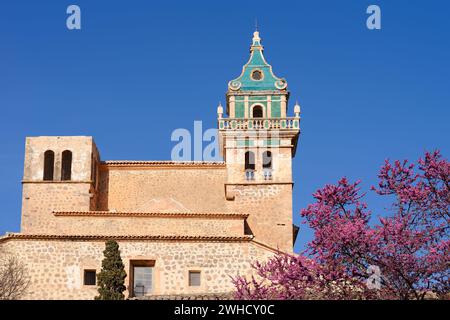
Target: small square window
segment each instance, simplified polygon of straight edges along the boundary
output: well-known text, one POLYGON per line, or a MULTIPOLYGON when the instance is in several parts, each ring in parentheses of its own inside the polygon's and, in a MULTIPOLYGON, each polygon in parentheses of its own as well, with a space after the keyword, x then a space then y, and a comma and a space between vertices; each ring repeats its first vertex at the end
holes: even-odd
POLYGON ((201 284, 201 272, 199 271, 189 271, 189 286, 200 286, 201 284))
POLYGON ((84 270, 84 285, 96 285, 96 271, 94 270, 84 270))

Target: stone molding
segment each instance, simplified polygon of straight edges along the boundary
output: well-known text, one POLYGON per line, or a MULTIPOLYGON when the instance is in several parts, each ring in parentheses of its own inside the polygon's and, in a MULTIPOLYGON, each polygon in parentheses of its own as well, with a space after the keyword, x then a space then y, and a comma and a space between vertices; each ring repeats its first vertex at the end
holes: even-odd
POLYGON ((83 241, 104 241, 108 240, 125 241, 178 241, 211 242, 249 242, 253 240, 253 236, 247 235, 237 237, 229 236, 178 236, 148 235, 137 236, 135 235, 118 235, 114 236, 106 235, 61 235, 39 234, 30 234, 10 233, 0 237, 0 243, 10 240, 50 240, 83 241))
POLYGON ((165 167, 198 168, 225 168, 226 166, 225 162, 220 162, 193 161, 143 161, 121 160, 114 160, 112 161, 102 161, 100 164, 101 167, 108 167, 106 168, 115 167, 152 167, 150 168, 159 167, 165 167))
POLYGON ((21 180, 22 184, 30 183, 37 184, 81 184, 93 184, 93 181, 91 180, 83 180, 79 181, 73 180, 21 180))
POLYGON ((202 218, 235 219, 243 219, 247 218, 250 214, 238 213, 224 213, 206 212, 202 213, 192 212, 124 212, 102 211, 53 211, 54 216, 72 216, 76 217, 83 216, 108 217, 151 217, 174 218, 202 218))

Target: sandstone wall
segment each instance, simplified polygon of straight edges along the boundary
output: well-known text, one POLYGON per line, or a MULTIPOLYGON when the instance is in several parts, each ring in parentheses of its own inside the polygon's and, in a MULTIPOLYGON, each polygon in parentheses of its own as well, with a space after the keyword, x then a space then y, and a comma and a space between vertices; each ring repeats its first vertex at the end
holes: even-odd
MULTIPOLYGON (((229 277, 239 274, 251 274, 250 263, 256 260, 263 260, 273 255, 273 253, 252 242, 245 241, 235 242, 221 242, 155 241, 119 241, 121 254, 128 275, 131 260, 155 259, 155 264, 153 276, 154 288, 152 294, 178 294, 209 293, 220 293, 232 291, 233 287, 229 277), (188 287, 188 270, 196 270, 201 271, 201 287, 188 287)), ((83 269, 100 271, 104 247, 104 241, 31 240, 8 239, 10 240, 0 240, 0 247, 18 257, 25 265, 31 282, 27 295, 23 298, 30 299, 93 299, 97 292, 96 286, 83 286, 83 269)), ((129 279, 125 279, 128 288, 129 279)))
MULTIPOLYGON (((225 167, 213 168, 185 168, 163 168, 105 167, 101 170, 98 197, 101 209, 121 212, 200 213, 249 213, 247 231, 255 235, 256 239, 273 247, 286 251, 292 251, 292 184, 279 182, 269 183, 226 184, 227 171, 225 167), (234 195, 234 200, 225 200, 226 189, 234 195)), ((173 218, 115 217, 111 216, 55 217, 53 211, 89 211, 91 207, 91 185, 87 183, 36 182, 23 185, 22 233, 52 234, 147 235, 153 234, 170 235, 239 235, 244 233, 244 221, 225 219, 197 219, 173 218)))
POLYGON ((93 162, 98 155, 96 147, 92 137, 80 136, 63 137, 57 136, 41 136, 39 137, 27 137, 26 141, 23 183, 22 208, 21 231, 25 233, 44 232, 53 219, 52 210, 91 210, 95 186, 93 182, 93 162), (61 169, 62 153, 65 149, 72 152, 71 173, 71 181, 61 181, 61 169), (44 155, 47 150, 54 151, 54 173, 52 181, 43 181, 44 161, 44 155))
POLYGON ((91 181, 91 168, 92 154, 96 152, 96 148, 92 137, 82 136, 42 136, 38 137, 26 137, 24 173, 23 181, 42 181, 44 168, 44 153, 48 150, 53 151, 55 155, 54 176, 55 181, 61 180, 61 156, 63 151, 68 150, 72 152, 72 181, 91 181))
POLYGON ((98 210, 109 210, 141 212, 229 212, 229 205, 225 198, 224 184, 226 179, 226 172, 225 167, 186 167, 154 166, 141 167, 121 166, 106 166, 101 166, 101 173, 99 189, 99 203, 98 210))
POLYGON ((35 183, 23 183, 21 232, 26 234, 39 233, 47 233, 54 234, 55 218, 52 211, 68 211, 75 210, 88 211, 90 208, 90 183, 70 183, 48 182, 39 182, 35 183))
MULTIPOLYGON (((249 183, 245 174, 245 153, 249 151, 253 153, 255 157, 255 164, 254 179, 250 182, 263 182, 267 183, 272 182, 276 183, 283 182, 292 182, 292 150, 291 146, 285 146, 278 148, 274 148, 262 147, 258 145, 253 147, 236 147, 237 141, 233 139, 229 139, 226 151, 227 173, 227 183, 249 183), (269 150, 272 154, 272 179, 269 181, 265 180, 263 166, 263 153, 269 150)), ((257 140, 254 144, 261 144, 262 140, 257 140)), ((288 141, 282 140, 282 142, 289 143, 288 141)))
POLYGON ((117 217, 111 216, 105 217, 99 216, 61 216, 54 218, 43 233, 49 233, 48 229, 51 229, 51 234, 68 235, 78 234, 79 235, 175 235, 198 236, 240 236, 244 235, 244 218, 223 218, 209 217, 206 215, 202 217, 175 217, 172 215, 165 217, 161 215, 153 217, 149 217, 136 215, 117 217))
MULTIPOLYGON (((280 148, 273 156, 273 180, 263 181, 261 155, 262 149, 254 149, 257 155, 256 176, 255 181, 245 181, 243 162, 212 163, 207 164, 156 162, 110 161, 99 163, 99 155, 91 137, 39 137, 27 139, 23 189, 22 227, 21 232, 28 234, 44 234, 153 235, 202 235, 206 236, 225 235, 242 235, 244 231, 244 220, 190 219, 158 218, 97 216, 73 217, 57 217, 52 211, 98 211, 152 213, 240 213, 249 214, 244 232, 254 234, 256 239, 272 247, 292 252, 292 184, 290 147, 280 148), (63 150, 73 151, 72 181, 60 181, 56 175, 54 181, 42 181, 43 153, 48 149, 54 150, 56 158, 55 174, 60 166, 58 158, 63 150), (227 199, 228 194, 235 195, 227 199)), ((228 149, 233 153, 240 154, 241 149, 228 149)))
POLYGON ((270 246, 286 252, 293 252, 292 203, 292 184, 266 184, 244 185, 232 185, 227 186, 236 197, 232 202, 235 207, 250 215, 247 219, 248 226, 257 240, 261 241, 270 246))

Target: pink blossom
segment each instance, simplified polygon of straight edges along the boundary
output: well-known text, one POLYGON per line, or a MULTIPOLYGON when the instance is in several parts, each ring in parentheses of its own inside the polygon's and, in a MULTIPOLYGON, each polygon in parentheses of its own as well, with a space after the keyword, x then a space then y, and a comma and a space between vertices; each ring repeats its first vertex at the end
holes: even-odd
POLYGON ((316 201, 300 212, 314 232, 314 238, 308 245, 304 255, 288 255, 280 253, 265 263, 257 263, 253 266, 257 274, 249 281, 242 277, 233 278, 236 288, 236 298, 243 299, 423 299, 429 290, 442 297, 449 293, 450 258, 449 222, 450 192, 450 163, 441 157, 440 152, 436 151, 431 153, 427 152, 423 159, 418 160, 418 169, 407 161, 386 161, 380 170, 378 187, 371 187, 378 195, 388 197, 393 200, 391 213, 379 219, 378 223, 373 226, 369 224, 371 214, 363 200, 365 194, 360 194, 359 181, 351 183, 345 177, 338 181, 336 185, 327 185, 313 194, 316 201), (367 274, 367 268, 373 265, 380 267, 380 289, 370 289, 365 284, 371 274, 367 274))

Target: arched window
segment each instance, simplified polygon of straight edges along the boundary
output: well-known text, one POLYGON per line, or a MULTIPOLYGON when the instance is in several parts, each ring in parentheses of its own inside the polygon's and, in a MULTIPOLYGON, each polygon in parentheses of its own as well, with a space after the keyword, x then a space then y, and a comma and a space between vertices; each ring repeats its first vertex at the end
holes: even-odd
POLYGON ((263 160, 263 175, 265 180, 271 180, 272 178, 272 155, 271 151, 265 151, 262 156, 263 160))
POLYGON ((255 156, 253 152, 249 151, 248 150, 245 154, 245 175, 247 180, 254 180, 255 162, 255 156))
POLYGON ((71 176, 72 158, 72 152, 68 150, 66 150, 62 152, 62 157, 61 176, 61 180, 67 181, 65 180, 71 180, 71 176))
POLYGON ((263 108, 260 106, 255 106, 254 108, 253 106, 252 114, 253 118, 262 118, 263 116, 263 108))
POLYGON ((253 152, 249 151, 248 150, 245 154, 245 169, 255 170, 255 156, 253 152))
POLYGON ((272 169, 272 155, 271 151, 266 151, 264 152, 263 153, 263 168, 266 169, 272 169))
POLYGON ((47 150, 44 154, 44 165, 43 180, 48 181, 52 181, 54 177, 54 152, 51 150, 47 150))

